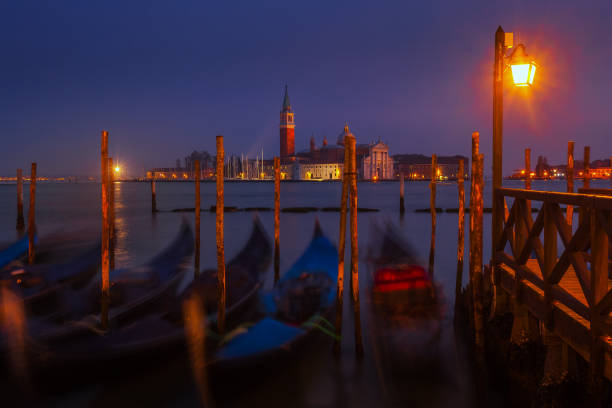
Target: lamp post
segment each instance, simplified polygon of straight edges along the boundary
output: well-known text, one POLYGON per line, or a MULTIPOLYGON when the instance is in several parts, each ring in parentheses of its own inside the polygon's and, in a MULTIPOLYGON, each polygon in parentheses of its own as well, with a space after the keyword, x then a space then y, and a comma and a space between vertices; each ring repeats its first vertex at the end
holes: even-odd
MULTIPOLYGON (((513 47, 513 33, 505 33, 500 25, 495 34, 493 100, 493 192, 502 186, 502 153, 503 131, 503 80, 506 67, 510 66, 515 86, 524 87, 532 87, 537 66, 533 60, 527 54, 523 44, 519 44, 510 56, 506 56, 506 49, 513 47)), ((503 227, 503 218, 502 214, 503 208, 499 208, 499 202, 493 198, 492 215, 492 258, 495 253, 495 246, 503 227)))

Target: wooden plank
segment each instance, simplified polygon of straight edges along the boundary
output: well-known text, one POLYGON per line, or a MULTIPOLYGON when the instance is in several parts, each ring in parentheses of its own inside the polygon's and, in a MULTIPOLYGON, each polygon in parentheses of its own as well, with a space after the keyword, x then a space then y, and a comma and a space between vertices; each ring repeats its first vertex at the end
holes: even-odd
MULTIPOLYGON (((584 296, 578 296, 582 294, 579 288, 576 277, 565 280, 560 284, 551 285, 551 295, 553 300, 564 304, 575 313, 585 319, 590 319, 591 312, 584 296), (573 278, 574 282, 573 287, 568 287, 573 278)), ((515 279, 516 274, 521 274, 522 278, 529 282, 543 292, 545 287, 541 272, 538 268, 537 262, 530 262, 529 266, 517 264, 513 259, 506 254, 502 254, 498 253, 497 260, 500 264, 500 269, 506 272, 507 276, 510 269, 512 272, 512 279, 515 279)), ((512 285, 512 289, 516 290, 515 285, 512 285)))
POLYGON ((583 194, 595 195, 612 196, 612 189, 600 188, 585 188, 583 187, 578 189, 578 193, 583 194))
MULTIPOLYGON (((560 280, 570 264, 570 263, 580 262, 582 261, 576 256, 575 251, 584 251, 585 242, 589 237, 589 230, 588 225, 583 224, 578 227, 578 229, 572 238, 568 241, 564 231, 559 233, 562 235, 562 240, 565 246, 565 249, 550 276, 551 282, 556 283, 560 280), (572 258, 578 258, 573 262, 572 262, 572 258)), ((580 266, 586 268, 586 264, 580 266)))
POLYGON ((514 253, 514 247, 515 245, 514 240, 513 227, 516 221, 516 217, 517 207, 520 200, 514 200, 513 205, 512 205, 502 233, 499 241, 496 247, 498 251, 502 250, 503 251, 507 242, 510 242, 511 247, 514 253))
POLYGON ((522 212, 522 215, 529 231, 528 239, 526 240, 526 244, 517 259, 519 263, 524 264, 527 260, 533 251, 539 251, 539 258, 543 257, 543 249, 538 237, 543 229, 544 223, 544 213, 540 211, 534 223, 531 218, 531 214, 528 215, 522 212))
POLYGON ((576 318, 571 311, 562 305, 556 304, 553 313, 553 317, 555 329, 554 332, 588 362, 590 358, 590 344, 591 340, 589 334, 590 327, 587 321, 576 318))
MULTIPOLYGON (((567 193, 573 193, 574 187, 574 141, 568 141, 567 162, 566 173, 567 193)), ((571 227, 573 223, 573 206, 567 204, 566 209, 566 214, 567 224, 571 227)))
POLYGON ((551 275, 557 261, 557 231, 554 219, 554 209, 549 208, 555 203, 548 204, 550 203, 543 203, 541 211, 544 211, 544 267, 542 271, 545 284, 544 296, 544 300, 546 304, 546 317, 543 321, 549 329, 552 329, 553 322, 552 317, 552 310, 553 296, 551 292, 552 288, 550 281, 551 275))

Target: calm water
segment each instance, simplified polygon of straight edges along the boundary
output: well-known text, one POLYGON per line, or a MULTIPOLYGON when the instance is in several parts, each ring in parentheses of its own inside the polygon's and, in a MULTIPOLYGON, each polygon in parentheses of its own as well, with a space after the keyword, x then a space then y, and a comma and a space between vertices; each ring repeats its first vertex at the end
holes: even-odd
MULTIPOLYGON (((457 213, 441 213, 438 217, 435 269, 435 277, 443 287, 447 306, 440 336, 430 345, 434 355, 445 363, 434 377, 420 375, 422 368, 415 366, 413 372, 409 361, 403 376, 391 371, 376 346, 379 333, 369 309, 368 282, 371 271, 363 256, 378 237, 369 233, 375 223, 393 222, 412 244, 426 265, 429 251, 430 215, 412 211, 429 206, 429 191, 427 182, 406 182, 406 212, 402 220, 398 214, 399 186, 397 182, 359 183, 359 207, 379 208, 379 213, 359 213, 360 289, 362 296, 362 315, 366 358, 358 364, 353 357, 352 315, 349 311, 348 291, 345 291, 345 322, 343 326, 343 352, 339 361, 333 360, 328 349, 322 349, 296 361, 287 363, 282 372, 247 393, 234 392, 215 396, 220 406, 361 406, 386 405, 443 406, 504 405, 505 398, 494 392, 478 392, 466 362, 466 355, 456 343, 452 327, 452 308, 456 274, 457 213)), ((153 369, 134 377, 80 388, 45 398, 44 405, 73 406, 108 404, 115 406, 196 406, 198 399, 188 368, 169 365, 153 369)), ((146 183, 117 183, 115 187, 117 238, 116 266, 121 267, 135 266, 146 261, 165 246, 175 236, 183 217, 193 224, 193 214, 161 212, 153 216, 150 211, 150 186, 146 183)), ((100 185, 91 183, 75 184, 54 184, 40 183, 37 188, 37 225, 41 236, 53 232, 100 228, 100 185)), ((281 213, 281 273, 289 268, 309 243, 316 217, 331 240, 337 243, 339 216, 332 211, 302 214, 281 213)), ((332 207, 340 204, 341 183, 308 182, 281 184, 281 207, 297 206, 332 207)), ((268 182, 229 183, 225 184, 225 205, 241 207, 273 207, 273 184, 268 182)), ((236 212, 225 215, 226 259, 230 259, 242 248, 249 234, 253 212, 236 212)), ((157 183, 157 204, 160 211, 194 206, 193 183, 157 183)), ((15 239, 15 185, 0 185, 0 243, 15 239)), ((215 267, 215 214, 203 211, 201 221, 201 268, 215 267)), ((456 183, 438 185, 437 207, 457 208, 456 183)), ((215 183, 201 183, 202 209, 215 204, 215 183)), ((533 189, 565 191, 565 183, 561 181, 534 181, 533 189)), ((273 236, 273 212, 261 212, 260 217, 269 234, 273 236)), ((490 216, 485 213, 484 226, 485 243, 490 233, 490 216)), ((485 190, 485 206, 490 206, 490 183, 485 190)), ((484 245, 484 262, 490 258, 490 245, 484 245)), ((522 187, 522 182, 506 181, 505 186, 522 187)), ((592 182, 594 187, 608 187, 610 182, 592 182)), ((25 187, 24 196, 27 213, 28 191, 25 187)), ((466 183, 466 197, 469 197, 469 183, 466 183)))

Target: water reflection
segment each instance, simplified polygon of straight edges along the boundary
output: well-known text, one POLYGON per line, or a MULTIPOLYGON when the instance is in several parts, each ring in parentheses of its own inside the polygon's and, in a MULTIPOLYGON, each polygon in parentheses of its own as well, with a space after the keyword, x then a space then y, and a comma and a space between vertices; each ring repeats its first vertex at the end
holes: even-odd
MULTIPOLYGON (((426 183, 406 183, 406 213, 398 219, 396 183, 359 183, 360 206, 380 209, 381 213, 359 213, 359 244, 363 254, 360 263, 361 320, 364 339, 365 357, 361 362, 354 357, 354 320, 351 301, 343 302, 342 353, 335 359, 331 352, 331 343, 306 350, 263 381, 240 383, 215 384, 211 391, 212 398, 221 406, 378 406, 382 405, 449 406, 471 406, 478 403, 497 404, 501 401, 496 394, 473 391, 479 383, 473 376, 466 349, 454 332, 450 305, 454 303, 456 263, 457 214, 439 213, 437 231, 436 278, 444 297, 441 301, 447 313, 428 319, 412 317, 392 321, 378 312, 371 294, 376 267, 366 259, 368 249, 380 243, 380 233, 372 226, 392 220, 402 237, 412 243, 417 258, 425 258, 429 250, 430 218, 428 214, 413 213, 414 209, 428 207, 429 191, 426 183)), ((193 207, 193 185, 189 183, 158 183, 158 206, 163 212, 151 215, 150 194, 148 183, 115 183, 116 217, 116 266, 129 267, 143 263, 169 244, 183 216, 169 211, 175 208, 193 207)), ((200 400, 200 394, 194 384, 190 360, 177 356, 157 363, 152 361, 140 370, 136 367, 128 376, 116 371, 112 378, 92 381, 75 389, 69 383, 41 396, 42 406, 51 401, 61 404, 78 400, 85 405, 100 401, 110 404, 193 406, 200 400)), ((100 229, 99 184, 40 184, 37 197, 39 204, 37 217, 41 236, 57 230, 100 229)), ((336 243, 338 235, 338 213, 319 212, 304 214, 280 213, 280 277, 303 251, 311 237, 313 223, 317 217, 327 235, 336 243)), ((337 206, 340 199, 340 185, 336 183, 287 183, 282 185, 281 206, 337 206)), ((273 185, 269 183, 226 183, 226 200, 227 206, 250 207, 273 207, 273 185)), ((245 245, 251 225, 251 213, 237 212, 225 216, 226 256, 229 260, 245 245)), ((216 268, 214 213, 202 211, 201 268, 216 268)), ((14 239, 14 189, 4 188, 0 190, 0 205, 9 210, 0 214, 0 222, 7 227, 0 231, 0 242, 14 239)), ((438 205, 445 208, 457 208, 456 186, 440 185, 438 191, 438 205)), ((202 209, 215 204, 214 183, 202 183, 202 209)), ((273 212, 263 212, 259 214, 269 235, 273 235, 273 212)), ((540 186, 535 182, 534 188, 564 190, 564 184, 552 182, 540 186)), ((7 383, 0 385, 0 391, 18 400, 18 394, 7 383)), ((273 266, 266 273, 266 289, 273 286, 273 266)), ((489 215, 485 214, 485 238, 488 234, 489 215)), ((484 258, 488 259, 490 247, 486 244, 484 258)), ((490 185, 484 196, 490 197, 490 185)), ((192 213, 186 216, 193 223, 192 213)))

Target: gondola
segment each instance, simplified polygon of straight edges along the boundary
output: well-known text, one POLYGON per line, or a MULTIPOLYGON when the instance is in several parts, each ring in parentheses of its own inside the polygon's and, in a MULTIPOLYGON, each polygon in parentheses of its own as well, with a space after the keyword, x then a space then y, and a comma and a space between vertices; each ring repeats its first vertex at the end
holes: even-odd
POLYGON ((0 268, 3 268, 11 262, 20 257, 25 255, 28 251, 29 239, 27 235, 26 235, 21 238, 12 244, 8 244, 0 249, 0 268))
POLYGON ((374 226, 374 236, 380 237, 376 245, 370 248, 368 257, 373 270, 372 279, 372 292, 373 304, 379 313, 386 313, 389 318, 405 315, 417 316, 420 312, 435 318, 439 313, 440 296, 442 292, 426 271, 415 251, 390 224, 382 229, 374 226))
POLYGON ((373 352, 386 373, 392 373, 391 377, 387 379, 390 390, 395 385, 401 387, 402 381, 416 381, 429 375, 438 375, 442 366, 438 345, 441 337, 444 301, 441 289, 429 275, 423 266, 416 252, 390 224, 383 228, 375 227, 372 235, 377 237, 376 243, 370 247, 368 258, 370 264, 371 298, 372 315, 371 320, 373 352))
POLYGON ((30 265, 14 264, 4 269, 0 275, 0 279, 7 281, 23 301, 28 315, 37 314, 51 314, 58 308, 58 301, 62 298, 58 294, 66 288, 79 288, 88 282, 97 272, 100 262, 100 242, 84 246, 83 248, 75 249, 75 253, 66 261, 55 263, 47 263, 30 265))
MULTIPOLYGON (((109 325, 114 325, 135 319, 162 303, 165 298, 172 295, 183 277, 187 259, 192 255, 194 246, 192 229, 184 221, 178 235, 168 247, 145 265, 134 268, 112 270, 110 276, 110 288, 109 325)), ((32 349, 36 349, 37 344, 57 343, 70 344, 71 340, 88 334, 100 328, 100 276, 94 276, 85 286, 77 288, 67 288, 61 292, 60 308, 51 316, 30 316, 28 320, 28 340, 32 345, 32 349)))
POLYGON ((335 304, 335 298, 338 269, 338 253, 336 247, 323 233, 317 221, 312 239, 306 250, 290 269, 280 279, 274 289, 263 295, 261 300, 265 314, 261 319, 246 327, 218 350, 211 364, 219 372, 237 373, 236 368, 254 367, 261 376, 267 363, 274 364, 285 361, 289 353, 294 353, 313 340, 318 335, 331 341, 332 337, 323 333, 333 333, 334 329, 327 321, 335 304))
MULTIPOLYGON (((204 298, 212 298, 213 301, 208 301, 209 323, 213 327, 216 316, 216 299, 217 277, 216 270, 205 270, 184 290, 165 302, 166 309, 144 314, 138 319, 116 321, 114 327, 106 333, 100 333, 95 330, 81 331, 77 335, 47 338, 43 341, 32 340, 28 347, 33 362, 41 372, 54 367, 61 367, 64 374, 72 373, 75 368, 86 377, 101 370, 93 370, 97 367, 108 367, 108 362, 113 361, 128 370, 132 362, 156 360, 175 351, 184 350, 185 338, 181 309, 181 301, 195 293, 204 298)), ((236 325, 240 317, 249 311, 263 282, 264 274, 271 262, 271 242, 258 218, 256 218, 250 238, 239 254, 230 261, 226 269, 227 274, 228 298, 227 320, 230 329, 236 325)), ((114 364, 112 371, 116 370, 118 366, 114 364)))

